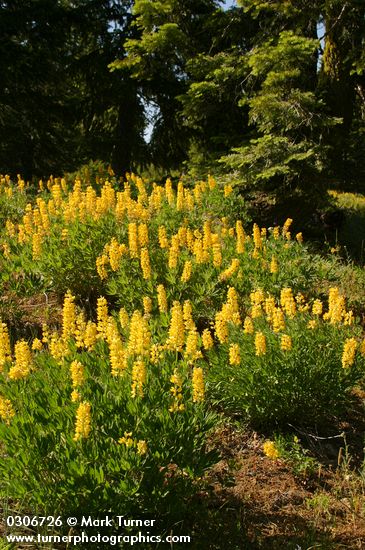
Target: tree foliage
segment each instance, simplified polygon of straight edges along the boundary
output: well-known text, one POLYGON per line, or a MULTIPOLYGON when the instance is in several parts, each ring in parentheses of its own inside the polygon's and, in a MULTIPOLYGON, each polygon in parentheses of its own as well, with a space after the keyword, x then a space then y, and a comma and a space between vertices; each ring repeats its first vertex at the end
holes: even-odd
POLYGON ((208 169, 229 168, 242 186, 279 192, 296 188, 310 192, 326 185, 359 186, 365 179, 363 165, 365 125, 365 5, 363 0, 240 0, 228 10, 220 0, 27 0, 1 1, 0 18, 0 69, 2 77, 0 89, 1 172, 22 173, 29 177, 72 170, 94 158, 109 163, 119 173, 151 166, 166 172, 185 169, 200 174, 208 169))

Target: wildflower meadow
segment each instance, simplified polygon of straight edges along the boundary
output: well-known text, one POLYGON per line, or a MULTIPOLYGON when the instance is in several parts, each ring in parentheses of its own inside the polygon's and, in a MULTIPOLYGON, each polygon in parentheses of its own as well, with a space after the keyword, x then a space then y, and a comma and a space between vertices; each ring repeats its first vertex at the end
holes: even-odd
MULTIPOLYGON (((96 517, 114 510, 125 516, 154 516, 170 523, 183 517, 193 497, 204 487, 206 472, 219 461, 219 454, 210 441, 231 415, 257 428, 279 428, 291 423, 325 422, 332 415, 341 415, 351 402, 353 390, 364 380, 365 344, 359 317, 348 306, 345 294, 336 286, 316 292, 320 275, 301 233, 292 234, 293 219, 287 219, 282 226, 263 228, 246 218, 245 205, 236 188, 209 177, 205 181, 155 184, 129 173, 124 180, 109 174, 91 181, 51 178, 35 190, 18 176, 17 182, 1 176, 0 205, 4 219, 1 231, 2 292, 20 298, 54 294, 59 304, 53 315, 45 314, 37 323, 27 324, 3 307, 0 328, 0 385, 1 491, 8 501, 33 514, 78 517, 86 512, 96 517)), ((262 451, 273 460, 279 456, 274 442, 267 440, 262 451)))

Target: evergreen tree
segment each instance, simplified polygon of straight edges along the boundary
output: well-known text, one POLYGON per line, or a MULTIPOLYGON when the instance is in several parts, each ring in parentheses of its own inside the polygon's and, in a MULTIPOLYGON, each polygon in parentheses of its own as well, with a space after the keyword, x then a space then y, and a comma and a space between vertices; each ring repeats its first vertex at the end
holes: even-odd
POLYGON ((240 102, 249 106, 249 121, 259 135, 245 146, 234 149, 232 154, 222 158, 222 162, 228 167, 236 171, 240 181, 247 187, 264 189, 281 193, 300 187, 308 192, 314 191, 324 164, 326 149, 323 144, 323 135, 328 129, 341 121, 326 115, 324 105, 308 87, 307 75, 311 68, 314 53, 318 45, 316 40, 296 35, 291 31, 282 31, 277 40, 270 40, 252 51, 248 57, 251 81, 256 85, 258 80, 261 87, 250 96, 240 102))

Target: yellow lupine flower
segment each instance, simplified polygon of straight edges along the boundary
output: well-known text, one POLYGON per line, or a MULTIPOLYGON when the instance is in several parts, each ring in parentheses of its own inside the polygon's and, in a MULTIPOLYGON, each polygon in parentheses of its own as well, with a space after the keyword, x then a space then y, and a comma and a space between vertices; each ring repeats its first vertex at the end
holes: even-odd
POLYGON ((280 236, 280 228, 277 226, 273 228, 273 236, 275 240, 278 240, 280 236))
POLYGON ((278 264, 277 260, 275 256, 273 256, 270 263, 270 273, 274 274, 278 272, 278 264))
POLYGON ((281 308, 277 307, 278 308, 275 308, 272 314, 272 321, 273 331, 276 332, 280 332, 280 331, 285 329, 285 321, 284 314, 281 308))
POLYGON ((86 323, 85 316, 84 312, 82 312, 76 316, 76 326, 74 334, 76 342, 76 345, 78 349, 84 347, 84 339, 86 327, 86 323))
POLYGON ((48 343, 50 337, 48 325, 44 323, 42 325, 42 342, 44 343, 48 343))
POLYGON ((37 260, 41 257, 42 247, 42 243, 43 239, 41 234, 39 233, 33 233, 32 238, 32 256, 33 260, 37 260))
POLYGON ((183 313, 184 325, 186 330, 195 330, 196 328, 195 323, 192 316, 192 306, 190 300, 185 300, 183 306, 183 313))
POLYGON ((187 243, 187 227, 185 226, 180 226, 177 234, 179 241, 179 245, 182 247, 186 247, 187 243))
POLYGON ((147 444, 145 440, 139 440, 137 443, 137 454, 142 456, 146 454, 148 449, 147 444))
POLYGON ((351 326, 354 322, 354 315, 352 309, 344 314, 344 325, 351 326))
POLYGON ((253 238, 255 249, 259 249, 258 250, 262 248, 262 243, 261 232, 259 226, 255 223, 254 222, 253 229, 253 238))
POLYGON ((290 336, 285 334, 281 336, 281 350, 286 351, 290 351, 292 348, 292 340, 290 336))
POLYGON ((181 282, 183 282, 185 283, 189 281, 191 277, 192 269, 192 263, 190 260, 186 260, 188 261, 185 261, 183 271, 181 277, 181 282))
POLYGON ((71 393, 71 401, 74 402, 80 401, 81 397, 80 393, 76 390, 73 390, 71 393))
POLYGON ((301 293, 300 292, 296 295, 295 300, 296 301, 298 308, 299 312, 305 312, 309 310, 309 304, 307 303, 306 302, 305 296, 301 293))
POLYGON ((216 186, 216 182, 214 178, 214 177, 209 174, 208 175, 208 185, 210 190, 213 190, 216 186))
POLYGON ((323 316, 326 321, 328 318, 331 324, 336 324, 340 323, 345 313, 345 301, 344 296, 341 295, 337 287, 331 287, 329 290, 329 309, 328 313, 323 316))
POLYGON ((87 349, 90 350, 92 349, 97 340, 98 335, 98 331, 97 326, 94 322, 90 321, 89 320, 86 324, 84 336, 84 344, 87 349))
POLYGON ((229 348, 229 363, 232 365, 240 365, 241 360, 240 353, 240 348, 238 344, 231 344, 229 348))
POLYGON ((174 195, 172 187, 172 182, 170 178, 167 178, 166 182, 165 183, 165 192, 167 200, 169 205, 172 206, 174 205, 174 195))
POLYGON ((9 370, 8 377, 13 380, 17 380, 26 377, 29 373, 31 368, 32 360, 31 352, 28 343, 24 340, 19 340, 15 345, 14 353, 15 355, 15 363, 9 370))
POLYGON ((106 254, 102 254, 102 255, 97 257, 96 262, 96 269, 99 276, 101 280, 103 280, 107 279, 108 275, 106 268, 109 262, 108 256, 106 254))
POLYGON ((318 315, 318 316, 322 315, 323 309, 323 305, 321 300, 317 299, 313 302, 312 309, 312 314, 314 315, 318 315))
POLYGON ((227 341, 228 337, 228 328, 224 313, 220 311, 216 313, 215 318, 215 332, 218 339, 220 343, 224 343, 227 341))
POLYGON ((195 258, 197 264, 202 264, 208 261, 209 259, 209 255, 205 250, 204 252, 203 242, 201 238, 195 240, 194 245, 194 249, 193 251, 195 258))
POLYGON ((124 308, 121 308, 119 312, 119 318, 120 324, 122 329, 126 329, 129 325, 129 316, 127 312, 124 308))
POLYGON ((193 402, 200 402, 204 401, 205 393, 205 388, 203 370, 201 367, 194 367, 192 377, 193 402))
POLYGON ((342 357, 342 367, 344 368, 348 368, 354 364, 356 351, 358 344, 355 338, 349 338, 345 340, 342 357))
POLYGON ((158 236, 159 244, 161 249, 167 249, 169 246, 169 242, 167 237, 166 228, 163 226, 159 226, 158 229, 158 236))
POLYGON ((259 305, 265 301, 265 295, 264 291, 260 288, 250 293, 250 300, 252 305, 259 305))
POLYGON ((317 321, 315 320, 310 320, 309 322, 308 320, 307 328, 310 329, 315 329, 317 326, 317 321))
POLYGON ((2 371, 6 361, 11 359, 11 353, 10 340, 7 325, 0 320, 0 372, 2 371))
POLYGON ((118 440, 119 445, 120 444, 124 444, 127 448, 134 446, 134 441, 132 438, 132 432, 124 432, 124 436, 118 440))
POLYGON ((76 326, 76 313, 75 298, 69 290, 65 295, 63 307, 62 324, 62 336, 64 340, 67 340, 74 335, 75 330, 76 326))
POLYGON ((7 220, 6 223, 6 230, 9 236, 11 237, 15 237, 16 233, 16 230, 15 225, 11 220, 7 220))
POLYGON ((107 326, 108 320, 108 308, 106 299, 103 297, 99 297, 97 301, 97 330, 99 334, 103 337, 107 336, 106 335, 107 326))
POLYGON ((261 332, 257 332, 255 336, 255 340, 256 356, 260 356, 265 354, 266 352, 266 339, 265 335, 261 332))
POLYGON ((0 396, 0 417, 5 423, 9 425, 11 420, 15 415, 15 412, 13 408, 12 404, 10 400, 0 396))
POLYGON ((292 224, 293 220, 290 218, 288 218, 285 222, 283 226, 282 233, 283 236, 286 236, 287 232, 288 234, 289 229, 292 224))
POLYGON ((123 373, 127 367, 127 358, 122 342, 121 338, 119 336, 115 335, 111 340, 109 344, 110 348, 110 353, 109 353, 111 368, 111 372, 113 376, 117 376, 123 373))
POLYGON ((171 245, 169 248, 168 266, 170 270, 175 269, 176 269, 178 261, 180 251, 179 250, 179 239, 178 235, 173 235, 171 239, 171 245))
POLYGON ((4 243, 2 244, 3 254, 6 259, 8 259, 9 258, 11 253, 10 248, 8 243, 4 243))
POLYGON ((144 363, 140 358, 133 363, 132 374, 132 381, 131 394, 132 398, 139 397, 143 398, 144 394, 143 387, 146 381, 146 368, 144 363))
POLYGON ((110 243, 109 248, 109 261, 111 269, 115 272, 118 271, 118 270, 120 266, 120 262, 123 255, 127 250, 125 245, 123 245, 119 244, 115 237, 113 237, 110 243))
POLYGON ((75 434, 73 440, 77 441, 84 438, 88 438, 91 428, 91 407, 90 403, 86 402, 81 402, 77 410, 76 417, 75 434))
POLYGON ((239 310, 238 295, 236 289, 233 287, 229 287, 227 294, 227 301, 224 305, 222 309, 224 312, 227 321, 230 321, 236 325, 241 325, 241 320, 239 310))
POLYGON ((193 329, 189 330, 186 341, 185 354, 186 358, 191 361, 194 361, 202 356, 202 355, 199 349, 199 335, 195 327, 193 329))
POLYGON ((303 243, 303 236, 301 232, 300 232, 296 234, 296 239, 298 243, 303 243))
POLYGON ((142 248, 147 246, 149 242, 148 227, 146 223, 140 223, 138 227, 138 238, 139 246, 142 248))
POLYGON ((294 317, 296 313, 296 303, 293 294, 292 289, 289 287, 285 288, 284 287, 281 291, 280 298, 280 302, 283 309, 288 316, 289 317, 294 317))
POLYGON ((204 349, 208 350, 212 348, 214 346, 214 342, 210 331, 209 329, 204 329, 204 330, 201 337, 202 337, 202 342, 204 349))
POLYGON ((73 389, 74 388, 76 388, 84 383, 85 379, 85 376, 84 367, 79 361, 75 360, 71 363, 70 367, 70 371, 72 382, 73 389))
POLYGON ((52 335, 49 342, 49 347, 50 353, 52 356, 54 358, 58 361, 63 360, 66 355, 67 355, 68 351, 68 346, 66 341, 59 337, 59 336, 56 332, 52 334, 52 335))
POLYGON ((144 280, 150 280, 151 278, 151 269, 149 253, 147 248, 142 248, 141 251, 141 255, 140 259, 143 276, 144 280))
POLYGON ((219 241, 220 240, 215 240, 212 245, 212 247, 213 263, 214 267, 220 267, 222 262, 222 258, 221 245, 219 241))
POLYGON ((253 334, 254 332, 254 326, 252 320, 249 316, 247 316, 244 321, 244 332, 247 334, 253 334))
POLYGON ((148 316, 151 314, 153 305, 152 303, 152 299, 148 296, 144 296, 143 298, 143 302, 144 314, 148 316))
POLYGON ((276 306, 275 300, 272 296, 268 296, 265 300, 264 305, 266 315, 269 322, 272 322, 273 316, 276 306))
POLYGON ((143 356, 148 356, 150 347, 151 335, 150 329, 147 320, 142 315, 140 311, 136 310, 132 315, 130 325, 130 330, 128 344, 127 349, 128 355, 143 356))
POLYGON ((177 194, 176 205, 176 209, 179 211, 183 210, 184 206, 184 189, 183 182, 181 181, 178 182, 177 194))
POLYGON ((233 189, 233 188, 231 184, 228 184, 224 185, 224 197, 227 197, 232 193, 233 189))
POLYGON ((279 452, 274 442, 273 442, 269 440, 263 444, 263 451, 264 453, 267 457, 275 460, 276 459, 280 457, 279 452))
POLYGON ((240 254, 244 253, 246 236, 243 227, 242 223, 239 219, 236 223, 236 232, 237 236, 236 247, 236 251, 239 255, 240 254))
POLYGON ((222 282, 223 281, 229 278, 238 270, 240 263, 239 259, 235 258, 233 258, 231 263, 229 267, 220 274, 219 278, 222 282))
POLYGON ((43 347, 42 341, 35 337, 32 343, 32 350, 37 351, 41 351, 43 347))
POLYGON ((128 235, 129 253, 131 258, 138 258, 139 256, 138 241, 137 224, 134 222, 132 222, 128 224, 128 235))
POLYGON ((169 407, 169 412, 181 412, 185 410, 185 406, 182 402, 183 398, 182 391, 182 379, 176 368, 173 374, 170 379, 173 385, 170 390, 174 398, 174 400, 170 408, 169 407))
POLYGON ((171 311, 171 318, 169 330, 169 334, 167 343, 170 349, 173 349, 180 352, 184 344, 185 332, 185 326, 183 312, 180 302, 174 301, 171 311))
POLYGON ((161 283, 157 288, 157 295, 159 310, 162 313, 167 313, 168 309, 167 299, 166 292, 164 287, 161 283))

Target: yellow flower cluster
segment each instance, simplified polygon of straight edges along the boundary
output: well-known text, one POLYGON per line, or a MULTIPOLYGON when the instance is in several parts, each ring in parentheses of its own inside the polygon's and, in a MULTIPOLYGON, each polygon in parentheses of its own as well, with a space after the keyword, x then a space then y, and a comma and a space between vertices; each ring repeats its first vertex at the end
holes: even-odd
POLYGON ((9 370, 8 375, 11 380, 18 380, 27 377, 30 372, 31 367, 32 363, 32 357, 30 349, 28 344, 25 340, 21 340, 16 342, 14 351, 15 357, 15 363, 9 370))
POLYGON ((193 402, 197 403, 204 401, 205 393, 205 388, 203 370, 201 367, 194 367, 192 377, 192 384, 193 402))
POLYGON ((229 348, 229 363, 232 365, 240 365, 241 360, 240 353, 240 348, 238 344, 231 344, 229 348))
POLYGON ((137 454, 141 456, 145 455, 148 451, 148 447, 146 441, 144 440, 134 440, 132 437, 132 432, 124 432, 124 436, 118 440, 118 444, 124 445, 128 448, 136 448, 137 452, 137 454))
POLYGON ((344 369, 348 368, 352 366, 355 360, 356 350, 357 350, 358 344, 355 338, 348 338, 345 342, 343 350, 342 359, 342 365, 344 369))
POLYGON ((282 307, 284 311, 288 317, 294 317, 296 313, 296 302, 294 298, 293 293, 291 288, 285 288, 281 290, 280 301, 282 307))
POLYGON ((6 424, 10 424, 11 420, 15 415, 15 412, 13 408, 12 404, 10 400, 0 396, 0 417, 6 424))
POLYGON ((220 274, 219 278, 222 282, 232 277, 237 271, 239 267, 240 263, 239 259, 235 258, 234 258, 228 268, 220 274))
POLYGON ((202 340, 203 349, 208 350, 214 347, 214 341, 212 337, 211 333, 209 329, 204 329, 201 336, 202 340))
POLYGON ((106 337, 108 321, 108 308, 106 299, 103 297, 99 297, 97 301, 97 331, 101 337, 106 337))
POLYGON ((83 402, 79 404, 76 415, 76 420, 74 440, 75 441, 88 438, 90 433, 91 427, 91 404, 88 402, 83 402))
POLYGON ((168 306, 166 292, 164 286, 160 283, 157 288, 157 296, 159 311, 162 313, 167 313, 168 309, 168 306))
POLYGON ((146 368, 144 363, 142 359, 138 359, 133 363, 132 374, 132 383, 131 394, 132 398, 139 397, 144 397, 143 385, 145 384, 147 375, 146 368))
POLYGON ((143 316, 139 310, 135 310, 131 317, 130 326, 129 337, 127 347, 128 355, 142 358, 149 355, 151 336, 150 330, 147 319, 143 316))
POLYGON ((70 372, 72 381, 72 385, 74 389, 80 386, 84 383, 85 379, 85 373, 83 365, 79 362, 79 361, 75 360, 71 363, 70 368, 70 372))
POLYGON ((329 290, 329 297, 328 302, 329 308, 328 312, 323 315, 323 320, 328 320, 332 324, 339 324, 345 316, 346 313, 344 296, 340 294, 338 287, 331 287, 329 290))
POLYGON ((173 374, 170 379, 171 383, 173 384, 170 390, 172 394, 174 399, 172 404, 168 411, 172 412, 181 412, 185 410, 185 406, 182 402, 183 398, 182 391, 182 377, 178 372, 176 368, 173 374))
POLYGON ((281 350, 286 351, 290 351, 292 348, 292 340, 290 336, 285 334, 281 336, 281 350))
POLYGON ((70 338, 75 334, 76 324, 76 314, 75 297, 70 293, 72 292, 67 292, 64 299, 62 319, 62 338, 66 341, 70 338))
POLYGON ((266 339, 265 335, 261 332, 257 332, 255 335, 255 340, 256 356, 260 356, 265 354, 266 352, 266 339))
POLYGON ((263 444, 263 451, 266 456, 271 459, 275 460, 279 458, 280 454, 274 442, 269 440, 263 444))
POLYGON ((171 319, 170 323, 168 339, 167 344, 170 349, 178 351, 181 351, 183 347, 185 339, 185 326, 184 319, 183 310, 179 301, 174 301, 173 305, 171 309, 171 319))
POLYGON ((0 320, 0 372, 2 371, 6 361, 8 361, 11 359, 11 355, 10 340, 8 330, 6 324, 0 320))

